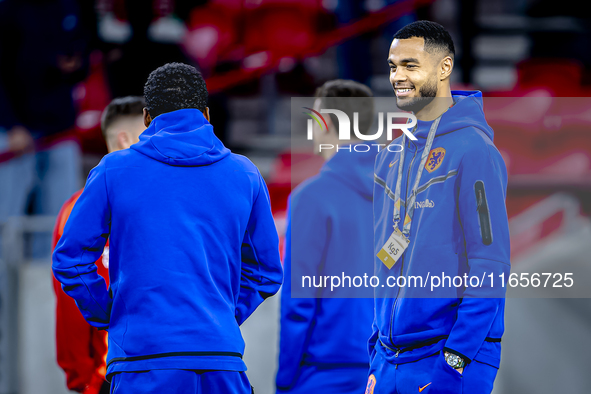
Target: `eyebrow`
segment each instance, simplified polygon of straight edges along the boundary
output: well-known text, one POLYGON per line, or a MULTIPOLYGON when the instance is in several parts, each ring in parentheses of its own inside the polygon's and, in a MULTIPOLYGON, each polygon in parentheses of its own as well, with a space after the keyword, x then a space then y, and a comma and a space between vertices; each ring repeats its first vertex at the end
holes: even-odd
MULTIPOLYGON (((414 58, 405 58, 400 61, 400 63, 420 63, 418 59, 414 58)), ((395 63, 391 60, 389 58, 387 62, 390 64, 394 64, 395 63)))

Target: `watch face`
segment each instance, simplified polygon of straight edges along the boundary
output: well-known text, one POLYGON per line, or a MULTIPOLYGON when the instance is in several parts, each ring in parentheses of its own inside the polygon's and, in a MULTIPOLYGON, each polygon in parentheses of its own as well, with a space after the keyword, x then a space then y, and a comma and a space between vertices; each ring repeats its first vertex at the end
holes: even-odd
POLYGON ((459 363, 459 358, 457 355, 449 353, 446 359, 446 360, 448 364, 452 367, 456 367, 459 363))

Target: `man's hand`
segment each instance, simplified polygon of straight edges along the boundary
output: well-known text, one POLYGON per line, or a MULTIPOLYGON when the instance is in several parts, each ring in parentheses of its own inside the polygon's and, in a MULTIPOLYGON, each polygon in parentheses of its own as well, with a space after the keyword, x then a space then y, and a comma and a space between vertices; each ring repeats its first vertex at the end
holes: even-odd
POLYGON ((8 131, 8 150, 17 154, 21 154, 34 151, 34 141, 29 131, 25 127, 21 126, 16 126, 8 131))
POLYGON ((457 371, 461 374, 463 374, 464 367, 456 369, 456 371, 457 371))

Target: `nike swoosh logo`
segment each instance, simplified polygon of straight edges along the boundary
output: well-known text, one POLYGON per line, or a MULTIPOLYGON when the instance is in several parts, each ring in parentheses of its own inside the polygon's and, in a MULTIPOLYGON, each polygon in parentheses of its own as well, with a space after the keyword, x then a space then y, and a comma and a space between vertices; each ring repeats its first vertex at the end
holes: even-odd
POLYGON ((423 391, 427 386, 431 385, 432 382, 431 382, 426 385, 422 387, 419 387, 418 392, 419 390, 419 393, 423 391))
POLYGON ((393 161, 389 164, 390 169, 397 161, 398 163, 398 159, 397 159, 393 161))

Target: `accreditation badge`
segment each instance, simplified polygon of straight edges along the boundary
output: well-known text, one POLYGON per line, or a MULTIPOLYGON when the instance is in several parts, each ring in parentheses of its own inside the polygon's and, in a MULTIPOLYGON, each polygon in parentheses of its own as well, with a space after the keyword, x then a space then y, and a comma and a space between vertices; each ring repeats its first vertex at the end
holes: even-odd
POLYGON ((400 258, 408 246, 411 241, 396 227, 394 231, 390 236, 387 241, 378 253, 377 256, 384 264, 390 270, 400 258))

